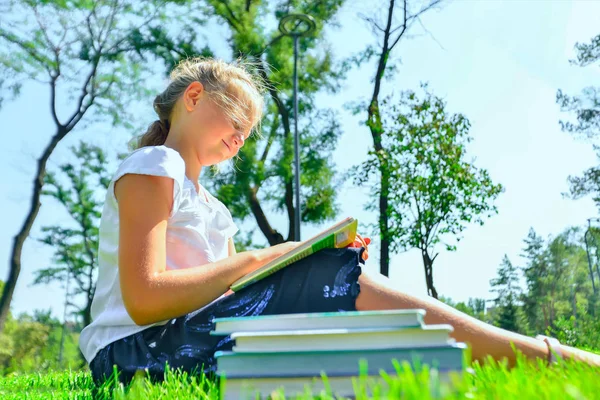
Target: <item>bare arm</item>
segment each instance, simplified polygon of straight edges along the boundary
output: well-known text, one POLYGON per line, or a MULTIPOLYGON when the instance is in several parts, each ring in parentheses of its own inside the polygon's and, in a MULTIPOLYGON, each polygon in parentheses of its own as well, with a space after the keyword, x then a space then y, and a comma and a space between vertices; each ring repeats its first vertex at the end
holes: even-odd
POLYGON ((136 324, 144 325, 175 318, 203 307, 226 292, 231 283, 298 245, 294 242, 268 248, 234 254, 223 260, 205 265, 200 268, 195 267, 179 270, 166 270, 166 228, 173 201, 173 180, 168 178, 128 174, 121 178, 115 186, 115 194, 118 200, 120 224, 119 238, 119 264, 120 282, 124 303, 129 314, 136 324))
POLYGON ((229 256, 235 255, 236 253, 235 245, 233 239, 234 238, 230 238, 228 244, 228 252, 229 256))

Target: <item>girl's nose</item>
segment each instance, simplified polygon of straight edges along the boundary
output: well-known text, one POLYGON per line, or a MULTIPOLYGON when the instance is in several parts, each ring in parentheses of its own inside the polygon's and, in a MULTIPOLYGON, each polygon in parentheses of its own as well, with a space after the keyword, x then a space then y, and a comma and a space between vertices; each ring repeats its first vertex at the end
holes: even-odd
POLYGON ((238 132, 235 135, 234 133, 233 141, 234 145, 238 148, 241 148, 244 144, 244 136, 242 133, 238 132))

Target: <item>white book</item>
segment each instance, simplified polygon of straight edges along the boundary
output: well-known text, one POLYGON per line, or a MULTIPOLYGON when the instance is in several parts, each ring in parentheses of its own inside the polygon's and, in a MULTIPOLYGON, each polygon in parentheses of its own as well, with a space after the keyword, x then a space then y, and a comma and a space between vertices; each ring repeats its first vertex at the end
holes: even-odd
MULTIPOLYGON (((356 388, 365 388, 367 395, 372 396, 375 388, 379 388, 378 393, 385 393, 389 388, 388 383, 381 375, 360 377, 352 376, 332 376, 326 378, 326 385, 322 378, 304 377, 287 377, 247 378, 221 379, 220 394, 222 400, 254 400, 258 398, 265 399, 270 397, 274 400, 303 396, 309 393, 316 397, 328 388, 336 397, 353 398, 356 394, 356 388)), ((436 393, 439 383, 450 382, 453 375, 461 375, 462 371, 439 371, 430 382, 431 392, 436 393)), ((387 371, 392 376, 396 375, 396 371, 387 371)))
POLYGON ((335 329, 313 330, 247 332, 235 332, 230 337, 235 340, 234 352, 242 353, 249 352, 271 352, 333 350, 383 349, 398 348, 443 346, 456 343, 449 335, 453 330, 452 325, 441 324, 420 327, 366 329, 357 328, 351 329, 335 329))
POLYGON ((292 330, 310 330, 344 328, 350 329, 355 328, 379 328, 422 327, 425 311, 421 309, 403 309, 399 310, 367 311, 353 311, 271 315, 247 317, 235 317, 214 319, 215 328, 210 335, 228 335, 235 332, 287 331, 292 330))

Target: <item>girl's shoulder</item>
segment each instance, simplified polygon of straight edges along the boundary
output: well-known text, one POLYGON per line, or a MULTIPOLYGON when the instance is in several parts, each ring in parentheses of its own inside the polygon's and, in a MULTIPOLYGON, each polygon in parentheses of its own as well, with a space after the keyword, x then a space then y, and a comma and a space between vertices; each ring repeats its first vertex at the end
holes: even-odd
POLYGON ((174 179, 182 186, 185 173, 185 162, 179 153, 175 150, 165 146, 147 146, 136 150, 131 153, 122 161, 115 174, 114 180, 116 180, 121 176, 128 173, 132 173, 170 177, 174 179))
POLYGON ((136 150, 126 156, 117 169, 113 177, 112 182, 114 183, 126 174, 133 174, 159 176, 173 179, 175 181, 174 190, 174 197, 178 197, 179 193, 183 188, 185 176, 185 162, 179 153, 174 149, 164 146, 147 146, 136 150))

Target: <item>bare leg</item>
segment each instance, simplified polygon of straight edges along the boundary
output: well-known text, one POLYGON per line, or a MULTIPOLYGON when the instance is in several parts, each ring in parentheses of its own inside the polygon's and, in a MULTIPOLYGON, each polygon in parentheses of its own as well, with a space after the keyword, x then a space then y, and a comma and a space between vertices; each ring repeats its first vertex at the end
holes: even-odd
MULTIPOLYGON (((426 324, 437 324, 444 323, 452 325, 454 329, 452 335, 457 341, 467 343, 471 348, 473 360, 483 361, 487 356, 492 356, 495 360, 507 359, 510 366, 515 366, 516 356, 512 348, 511 343, 520 351, 529 358, 537 358, 548 359, 548 347, 543 341, 495 327, 470 316, 428 296, 418 297, 403 293, 391 287, 389 279, 381 275, 376 277, 362 274, 359 279, 361 291, 356 301, 357 310, 410 309, 422 309, 426 311, 425 320, 426 324)), ((587 362, 592 365, 600 366, 600 356, 565 346, 561 346, 563 356, 587 362)))

